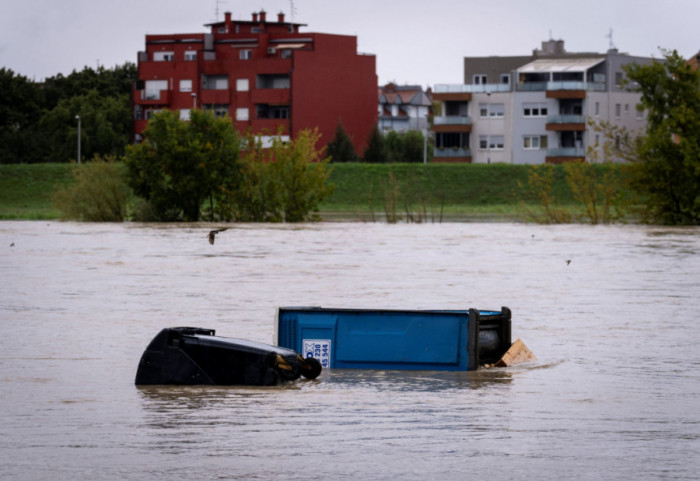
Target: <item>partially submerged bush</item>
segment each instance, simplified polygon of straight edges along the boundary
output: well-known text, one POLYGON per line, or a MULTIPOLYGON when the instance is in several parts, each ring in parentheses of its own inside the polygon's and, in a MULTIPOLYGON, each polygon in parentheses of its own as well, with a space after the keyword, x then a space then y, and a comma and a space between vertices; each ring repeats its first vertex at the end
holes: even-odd
POLYGON ((130 196, 130 190, 121 175, 113 157, 96 157, 91 161, 86 163, 73 166, 73 174, 74 182, 66 188, 57 192, 52 199, 55 206, 61 213, 61 218, 81 221, 104 222, 120 222, 126 219, 127 204, 130 196))

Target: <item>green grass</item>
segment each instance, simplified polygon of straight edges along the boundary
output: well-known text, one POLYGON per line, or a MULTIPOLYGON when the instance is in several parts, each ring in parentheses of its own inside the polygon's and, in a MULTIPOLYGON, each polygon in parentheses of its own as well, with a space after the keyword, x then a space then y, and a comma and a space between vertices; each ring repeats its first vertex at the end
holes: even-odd
POLYGON ((46 163, 48 164, 20 164, 0 165, 0 219, 19 219, 30 220, 55 219, 59 217, 59 211, 52 206, 51 199, 52 194, 72 181, 71 164, 46 163))
MULTIPOLYGON (((387 213, 393 212, 405 218, 409 215, 421 215, 424 222, 453 219, 515 220, 525 218, 527 208, 539 208, 525 197, 521 185, 527 185, 528 166, 497 164, 369 164, 331 164, 330 182, 334 184, 334 192, 321 206, 321 217, 325 219, 350 219, 377 220, 387 213)), ((52 205, 51 195, 72 181, 71 164, 20 164, 0 165, 0 219, 57 219, 60 212, 52 205)), ((566 182, 563 166, 556 166, 553 191, 558 207, 574 212, 579 209, 566 182)))

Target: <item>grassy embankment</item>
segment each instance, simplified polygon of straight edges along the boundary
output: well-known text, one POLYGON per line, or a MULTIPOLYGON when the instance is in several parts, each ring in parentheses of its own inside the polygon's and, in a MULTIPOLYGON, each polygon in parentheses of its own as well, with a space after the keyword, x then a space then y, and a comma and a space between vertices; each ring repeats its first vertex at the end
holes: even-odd
MULTIPOLYGON (((330 180, 335 186, 333 194, 321 207, 322 219, 343 219, 380 220, 392 216, 416 221, 433 222, 458 218, 469 218, 493 220, 513 220, 523 214, 524 192, 518 185, 527 183, 528 170, 526 166, 509 165, 429 164, 333 164, 330 180)), ((51 202, 52 193, 71 182, 71 164, 14 164, 0 166, 0 219, 55 219, 60 215, 51 202)), ((575 210, 572 194, 565 181, 563 168, 557 167, 553 190, 558 206, 575 210)))

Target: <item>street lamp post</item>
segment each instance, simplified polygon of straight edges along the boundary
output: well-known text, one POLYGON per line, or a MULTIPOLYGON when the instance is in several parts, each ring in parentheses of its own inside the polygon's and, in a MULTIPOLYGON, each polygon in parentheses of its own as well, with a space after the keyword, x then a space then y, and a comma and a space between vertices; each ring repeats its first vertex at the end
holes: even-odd
POLYGON ((79 115, 76 115, 77 123, 77 159, 79 165, 81 162, 81 120, 79 115))
POLYGON ((490 100, 491 92, 487 92, 487 130, 487 164, 490 164, 491 158, 490 159, 491 141, 491 115, 490 108, 491 104, 490 100))

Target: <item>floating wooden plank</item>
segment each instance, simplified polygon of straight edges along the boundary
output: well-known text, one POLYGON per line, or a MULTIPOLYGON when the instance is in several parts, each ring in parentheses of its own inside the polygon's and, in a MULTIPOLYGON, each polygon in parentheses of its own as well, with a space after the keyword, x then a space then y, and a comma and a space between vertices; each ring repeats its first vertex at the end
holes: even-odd
POLYGON ((511 346, 498 362, 497 361, 494 366, 503 367, 509 366, 531 360, 536 360, 535 356, 519 338, 511 345, 511 346))

